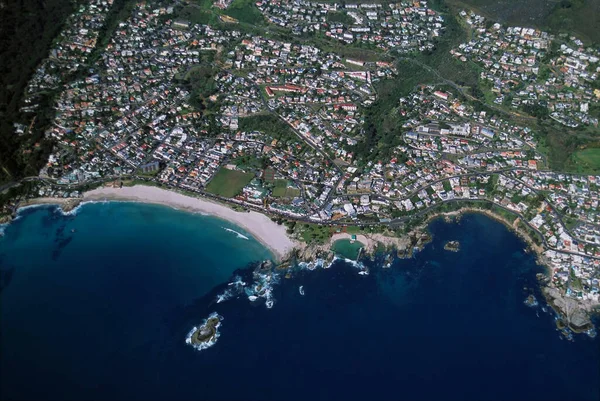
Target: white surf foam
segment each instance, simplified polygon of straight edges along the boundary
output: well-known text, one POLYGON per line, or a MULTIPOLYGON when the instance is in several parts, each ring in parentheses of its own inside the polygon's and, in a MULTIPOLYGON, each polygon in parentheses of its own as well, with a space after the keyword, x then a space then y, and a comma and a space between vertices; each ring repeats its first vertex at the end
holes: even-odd
POLYGON ((238 232, 232 229, 227 228, 223 227, 221 227, 225 230, 229 232, 231 232, 237 234, 237 238, 246 239, 244 240, 249 240, 249 238, 238 232))

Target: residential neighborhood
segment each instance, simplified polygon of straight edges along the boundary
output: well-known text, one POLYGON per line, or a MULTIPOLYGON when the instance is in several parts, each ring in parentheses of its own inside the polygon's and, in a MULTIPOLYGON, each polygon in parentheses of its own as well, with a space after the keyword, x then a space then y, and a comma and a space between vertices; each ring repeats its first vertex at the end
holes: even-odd
POLYGON ((258 7, 271 23, 281 27, 291 29, 292 33, 298 35, 317 32, 331 38, 347 44, 360 43, 384 50, 396 49, 403 53, 428 50, 433 47, 433 39, 441 35, 444 29, 443 18, 440 14, 428 7, 427 1, 406 1, 394 3, 338 3, 280 0, 282 1, 261 1, 256 3, 258 7))
POLYGON ((481 69, 480 78, 486 82, 494 103, 503 104, 514 108, 539 107, 546 109, 551 118, 569 127, 577 127, 582 124, 598 126, 598 118, 589 115, 590 104, 600 102, 600 89, 592 87, 592 83, 599 78, 600 70, 600 52, 597 48, 585 47, 582 41, 573 36, 564 36, 558 37, 536 29, 524 27, 504 27, 497 22, 487 29, 487 19, 474 13, 462 11, 459 16, 474 30, 474 39, 452 50, 452 54, 463 62, 474 61, 481 69))

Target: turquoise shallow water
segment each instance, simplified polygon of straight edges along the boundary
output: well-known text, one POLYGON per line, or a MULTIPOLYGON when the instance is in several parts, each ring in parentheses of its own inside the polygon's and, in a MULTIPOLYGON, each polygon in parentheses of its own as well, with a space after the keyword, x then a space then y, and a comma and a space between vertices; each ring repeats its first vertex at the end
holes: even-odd
POLYGON ((5 281, 0 297, 0 399, 472 399, 596 400, 600 398, 600 341, 578 335, 574 344, 558 338, 552 314, 522 304, 541 269, 523 249, 524 244, 501 225, 483 216, 468 215, 455 225, 437 221, 430 225, 434 240, 411 260, 396 260, 391 269, 380 269, 380 261, 367 262, 372 274, 360 277, 354 267, 340 261, 327 270, 301 271, 275 288, 275 306, 270 310, 243 297, 218 304, 214 300, 235 273, 248 280, 253 262, 272 257, 255 239, 244 240, 223 228, 246 232, 217 219, 156 206, 126 203, 85 204, 75 216, 64 216, 53 206, 26 210, 0 240, 0 265, 5 281), (224 317, 217 345, 199 353, 183 343, 186 333, 214 310, 224 317), (459 239, 462 251, 455 253, 443 251, 444 242, 459 239), (304 285, 305 295, 299 295, 298 286, 304 285))
POLYGON ((12 371, 11 377, 47 376, 56 379, 56 386, 64 386, 74 380, 86 383, 103 383, 103 377, 93 378, 96 373, 109 374, 111 365, 122 363, 120 350, 138 347, 152 347, 152 337, 172 308, 186 305, 219 284, 227 281, 235 270, 255 260, 270 258, 271 254, 254 239, 244 240, 223 228, 229 228, 250 236, 237 227, 218 219, 191 214, 159 206, 128 203, 100 203, 83 206, 75 216, 64 216, 54 207, 42 207, 23 211, 20 218, 6 229, 5 237, 0 240, 0 263, 4 269, 14 269, 11 280, 2 292, 1 313, 2 372, 12 371))
POLYGON ((359 255, 360 249, 365 245, 357 241, 353 242, 348 239, 341 239, 343 240, 338 240, 333 244, 332 249, 336 254, 344 258, 347 258, 351 260, 356 260, 359 255))

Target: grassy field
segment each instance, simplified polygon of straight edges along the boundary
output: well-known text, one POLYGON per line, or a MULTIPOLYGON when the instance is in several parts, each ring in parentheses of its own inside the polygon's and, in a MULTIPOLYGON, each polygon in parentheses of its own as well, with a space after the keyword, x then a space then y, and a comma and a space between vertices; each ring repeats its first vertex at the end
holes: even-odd
POLYGON ((239 171, 229 170, 225 168, 221 168, 210 182, 206 188, 207 192, 217 195, 230 198, 239 194, 244 186, 245 186, 254 178, 254 174, 239 171))
POLYGON ((209 11, 197 8, 197 7, 188 6, 183 8, 179 14, 179 18, 190 21, 191 23, 198 24, 209 24, 214 19, 212 18, 213 14, 209 11))
POLYGON ((587 148, 582 150, 577 151, 573 154, 571 158, 571 162, 576 171, 587 172, 593 172, 597 173, 600 172, 600 148, 587 148))
POLYGON ((274 185, 273 191, 272 192, 272 196, 277 197, 284 197, 286 193, 287 185, 287 180, 275 180, 274 185))
POLYGON ((250 0, 234 0, 230 7, 226 9, 223 13, 237 20, 242 23, 245 23, 255 25, 262 25, 265 21, 259 9, 255 6, 254 1, 250 0))
POLYGON ((302 223, 304 224, 296 224, 295 228, 295 232, 300 235, 303 241, 309 244, 324 244, 330 239, 331 235, 331 228, 327 226, 323 226, 316 224, 302 223))
POLYGON ((298 196, 301 192, 295 188, 291 188, 287 186, 288 181, 284 179, 275 180, 272 195, 274 197, 285 197, 292 198, 298 196))
POLYGON ((558 1, 536 0, 446 0, 452 5, 462 8, 469 8, 487 17, 507 24, 521 26, 530 26, 558 33, 574 33, 587 43, 600 43, 600 0, 562 0, 558 1))

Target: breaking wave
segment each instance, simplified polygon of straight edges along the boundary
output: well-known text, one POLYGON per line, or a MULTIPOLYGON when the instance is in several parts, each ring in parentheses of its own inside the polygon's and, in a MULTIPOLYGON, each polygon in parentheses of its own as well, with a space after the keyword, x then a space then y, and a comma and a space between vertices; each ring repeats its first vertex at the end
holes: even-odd
POLYGON ((246 239, 244 240, 249 240, 249 238, 238 232, 232 229, 227 228, 223 227, 221 227, 225 230, 229 232, 235 233, 237 236, 237 238, 246 239))

